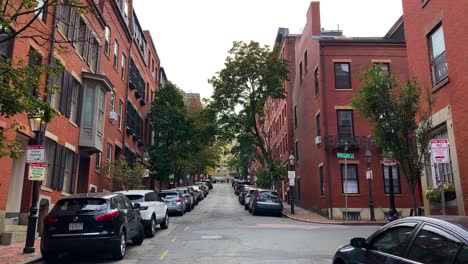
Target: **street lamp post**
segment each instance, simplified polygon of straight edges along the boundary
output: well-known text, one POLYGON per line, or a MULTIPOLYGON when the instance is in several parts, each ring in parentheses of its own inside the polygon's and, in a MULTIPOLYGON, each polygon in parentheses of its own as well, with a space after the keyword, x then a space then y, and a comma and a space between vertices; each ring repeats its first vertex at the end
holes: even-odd
MULTIPOLYGON (((38 203, 39 188, 42 182, 38 181, 34 181, 33 184, 32 197, 31 204, 30 213, 28 217, 28 222, 26 239, 25 246, 22 253, 29 254, 35 252, 35 245, 34 247, 36 228, 37 223, 38 215, 37 217, 38 209, 37 205, 38 203)), ((38 109, 35 113, 29 116, 30 126, 31 130, 34 134, 34 145, 40 145, 40 138, 41 134, 45 132, 46 123, 43 119, 43 113, 38 109)))
POLYGON ((291 153, 289 157, 289 165, 290 169, 289 169, 292 173, 294 177, 292 179, 288 179, 294 184, 291 185, 290 183, 290 212, 291 214, 295 214, 294 207, 294 201, 295 197, 294 197, 295 179, 295 168, 294 170, 295 159, 294 155, 291 153))
POLYGON ((371 167, 372 155, 371 151, 369 150, 368 143, 366 145, 365 155, 364 157, 365 159, 367 164, 367 168, 366 177, 368 181, 369 195, 369 202, 370 216, 370 220, 375 222, 374 205, 372 194, 372 177, 373 179, 371 167))

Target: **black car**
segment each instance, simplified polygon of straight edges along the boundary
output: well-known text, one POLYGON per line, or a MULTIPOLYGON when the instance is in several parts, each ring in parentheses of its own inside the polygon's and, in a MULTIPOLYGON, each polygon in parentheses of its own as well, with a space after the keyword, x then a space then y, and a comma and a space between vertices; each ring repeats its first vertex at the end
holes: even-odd
POLYGON ((335 254, 333 264, 364 263, 418 263, 457 264, 468 263, 468 217, 460 216, 442 216, 438 217, 409 217, 400 219, 392 222, 382 227, 368 238, 352 238, 350 245, 340 247, 335 254))
POLYGON ((205 180, 201 182, 206 182, 207 183, 210 190, 213 189, 213 185, 211 181, 209 180, 205 180))
POLYGON ((44 229, 41 240, 41 251, 43 259, 47 262, 55 262, 60 252, 89 251, 107 251, 112 254, 114 259, 123 259, 126 251, 126 243, 131 240, 133 244, 141 245, 145 235, 139 211, 139 204, 135 203, 133 206, 130 200, 124 194, 104 193, 90 193, 67 196, 61 199, 57 202, 51 211, 44 219, 44 229))

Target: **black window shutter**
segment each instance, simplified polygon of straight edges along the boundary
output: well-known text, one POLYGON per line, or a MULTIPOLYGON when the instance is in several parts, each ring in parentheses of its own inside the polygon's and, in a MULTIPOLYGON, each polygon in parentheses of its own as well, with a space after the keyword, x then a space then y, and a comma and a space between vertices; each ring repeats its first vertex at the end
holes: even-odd
POLYGON ((98 44, 97 48, 97 52, 96 65, 95 71, 96 73, 100 73, 100 68, 101 64, 100 66, 101 54, 101 48, 98 44))
POLYGON ((73 41, 73 37, 75 32, 75 27, 79 27, 79 24, 75 24, 75 18, 77 14, 76 13, 75 7, 70 6, 70 14, 68 23, 69 25, 68 32, 67 34, 68 40, 73 41))
POLYGON ((57 88, 60 89, 61 89, 60 108, 61 109, 59 109, 62 114, 65 114, 66 112, 66 107, 68 87, 68 82, 70 74, 69 75, 68 71, 64 70, 63 73, 61 87, 57 88))
POLYGON ((78 92, 78 101, 77 114, 77 118, 76 123, 79 127, 81 124, 81 116, 82 112, 83 96, 84 87, 81 85, 79 85, 78 92))
MULTIPOLYGON (((53 75, 49 73, 47 77, 47 86, 49 86, 53 85, 54 77, 53 75)), ((51 91, 46 90, 46 102, 50 103, 51 101, 51 91)), ((50 66, 54 66, 57 65, 57 60, 54 58, 56 57, 52 57, 50 62, 50 66)))
POLYGON ((88 56, 88 52, 90 41, 90 32, 88 28, 86 28, 85 33, 85 37, 83 41, 83 52, 82 56, 87 62, 88 56))
POLYGON ((64 180, 65 174, 65 169, 68 153, 70 150, 62 146, 62 152, 60 165, 60 169, 59 176, 58 185, 57 189, 60 191, 64 190, 63 189, 64 180))
POLYGON ((77 170, 78 156, 76 153, 73 153, 72 165, 71 172, 70 192, 72 194, 76 193, 75 190, 77 174, 77 170))
POLYGON ((53 171, 52 189, 57 189, 59 184, 59 178, 61 161, 63 146, 59 144, 53 143, 56 144, 54 164, 54 169, 53 167, 54 173, 53 171))
POLYGON ((69 76, 67 84, 67 93, 65 109, 65 115, 68 119, 70 117, 71 109, 71 105, 73 94, 74 84, 73 86, 74 79, 72 75, 70 74, 68 74, 69 76))

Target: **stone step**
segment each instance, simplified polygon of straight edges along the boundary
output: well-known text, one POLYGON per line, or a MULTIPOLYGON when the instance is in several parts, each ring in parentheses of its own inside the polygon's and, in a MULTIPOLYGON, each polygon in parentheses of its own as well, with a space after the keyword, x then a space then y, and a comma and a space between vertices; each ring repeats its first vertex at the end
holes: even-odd
POLYGON ((27 230, 27 226, 25 225, 5 225, 4 227, 4 231, 5 233, 12 232, 26 232, 27 230))
POLYGON ((0 234, 0 244, 3 245, 10 245, 20 243, 24 243, 26 240, 26 232, 5 232, 0 234))

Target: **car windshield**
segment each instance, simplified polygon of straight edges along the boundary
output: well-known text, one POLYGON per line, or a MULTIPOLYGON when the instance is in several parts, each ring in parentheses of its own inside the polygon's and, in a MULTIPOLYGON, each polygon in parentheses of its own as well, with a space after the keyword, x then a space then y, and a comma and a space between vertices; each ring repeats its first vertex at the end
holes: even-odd
POLYGON ((275 200, 279 198, 279 196, 277 192, 273 192, 266 191, 262 192, 261 191, 260 198, 262 199, 266 199, 275 200))
POLYGON ((57 213, 62 212, 71 212, 75 213, 80 212, 82 213, 100 211, 107 209, 107 204, 106 200, 102 199, 77 198, 75 199, 64 199, 57 202, 52 211, 52 212, 57 213))
POLYGON ((128 198, 133 202, 144 202, 144 196, 142 195, 136 195, 138 194, 130 195, 130 194, 125 196, 128 198))
POLYGON ((174 192, 169 192, 171 193, 167 192, 169 193, 160 193, 157 195, 161 198, 163 198, 167 200, 168 199, 174 199, 178 197, 178 193, 174 192))

